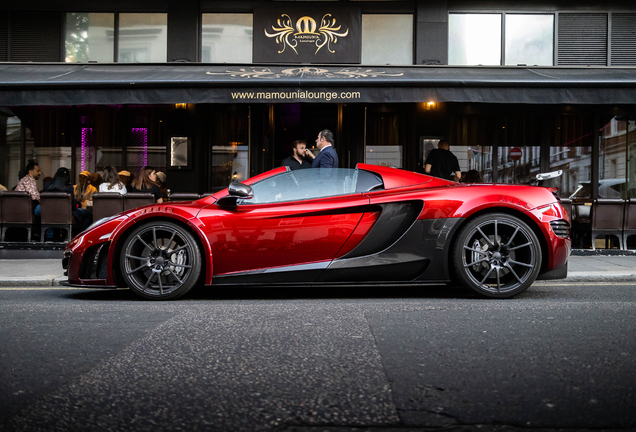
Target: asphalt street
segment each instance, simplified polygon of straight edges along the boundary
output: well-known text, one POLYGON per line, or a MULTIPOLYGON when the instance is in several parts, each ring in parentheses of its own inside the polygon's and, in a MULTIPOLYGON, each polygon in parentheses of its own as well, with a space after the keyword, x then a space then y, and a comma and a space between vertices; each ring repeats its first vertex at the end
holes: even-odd
POLYGON ((383 290, 333 288, 200 290, 184 300, 158 303, 139 300, 127 290, 93 290, 56 287, 0 287, 0 431, 354 431, 458 430, 475 431, 532 430, 636 430, 636 283, 536 283, 527 292, 512 300, 480 300, 459 289, 443 287, 387 287, 383 290))

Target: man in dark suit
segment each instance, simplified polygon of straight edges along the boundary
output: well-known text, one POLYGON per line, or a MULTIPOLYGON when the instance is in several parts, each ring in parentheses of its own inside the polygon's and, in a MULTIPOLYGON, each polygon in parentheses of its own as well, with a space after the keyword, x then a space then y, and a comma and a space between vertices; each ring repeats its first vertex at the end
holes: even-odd
POLYGON ((329 130, 325 129, 319 133, 316 143, 317 147, 320 151, 318 155, 314 157, 311 152, 307 152, 307 156, 314 158, 312 164, 312 168, 338 168, 339 162, 337 153, 333 147, 334 143, 333 133, 329 130))

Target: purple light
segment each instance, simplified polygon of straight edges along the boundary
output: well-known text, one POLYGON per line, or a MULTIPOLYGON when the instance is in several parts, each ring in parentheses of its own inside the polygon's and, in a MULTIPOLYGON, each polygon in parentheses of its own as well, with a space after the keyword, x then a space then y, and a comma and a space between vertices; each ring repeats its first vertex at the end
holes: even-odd
POLYGON ((147 138, 147 128, 132 128, 133 140, 134 142, 139 144, 143 148, 143 152, 140 156, 140 166, 143 167, 147 166, 147 149, 148 145, 147 138))
POLYGON ((81 171, 86 170, 87 158, 90 158, 90 146, 92 139, 92 128, 81 128, 81 171))

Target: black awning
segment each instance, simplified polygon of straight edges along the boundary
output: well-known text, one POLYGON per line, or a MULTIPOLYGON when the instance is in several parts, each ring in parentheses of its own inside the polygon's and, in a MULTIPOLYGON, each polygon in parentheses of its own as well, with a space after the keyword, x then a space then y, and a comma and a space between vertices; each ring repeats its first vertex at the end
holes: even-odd
POLYGON ((356 103, 428 102, 460 102, 538 104, 632 104, 636 102, 636 67, 517 67, 396 66, 217 65, 172 63, 156 64, 68 64, 0 63, 0 106, 49 105, 201 103, 335 102, 356 103))

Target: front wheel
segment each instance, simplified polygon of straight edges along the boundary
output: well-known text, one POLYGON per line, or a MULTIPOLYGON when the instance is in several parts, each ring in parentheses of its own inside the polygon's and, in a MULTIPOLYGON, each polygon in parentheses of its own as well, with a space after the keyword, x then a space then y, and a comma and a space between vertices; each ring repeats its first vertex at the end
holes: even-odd
POLYGON ((128 286, 137 294, 145 298, 158 300, 175 299, 185 294, 194 287, 198 280, 201 270, 201 256, 198 244, 190 232, 179 225, 169 222, 161 221, 155 223, 151 222, 145 223, 131 233, 125 241, 121 251, 120 262, 122 274, 128 286))
POLYGON ((526 290, 537 278, 541 265, 541 248, 538 238, 526 223, 516 217, 501 213, 482 215, 469 222, 460 232, 453 246, 452 266, 454 270, 454 274, 462 285, 472 290, 481 296, 492 298, 511 298, 526 290))

